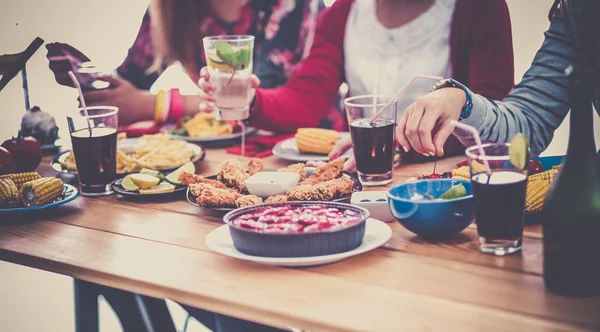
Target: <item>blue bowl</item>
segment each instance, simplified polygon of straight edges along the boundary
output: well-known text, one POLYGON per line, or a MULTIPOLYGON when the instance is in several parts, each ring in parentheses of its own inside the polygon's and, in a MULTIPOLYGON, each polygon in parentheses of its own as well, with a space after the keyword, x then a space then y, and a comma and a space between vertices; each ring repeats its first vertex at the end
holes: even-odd
POLYGON ((474 208, 471 182, 467 180, 451 179, 433 179, 401 184, 389 189, 387 194, 389 207, 396 220, 408 230, 424 238, 445 238, 453 236, 459 233, 471 224, 474 218, 474 208), (412 201, 411 197, 415 194, 430 194, 435 198, 439 197, 453 186, 460 184, 464 185, 467 191, 467 196, 453 200, 433 201, 424 200, 412 201))

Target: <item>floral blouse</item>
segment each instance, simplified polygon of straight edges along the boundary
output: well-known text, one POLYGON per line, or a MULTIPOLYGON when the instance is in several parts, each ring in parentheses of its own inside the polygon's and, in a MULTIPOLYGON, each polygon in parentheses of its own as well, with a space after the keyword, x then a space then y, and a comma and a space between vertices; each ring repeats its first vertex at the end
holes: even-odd
MULTIPOLYGON (((207 13, 202 20, 199 33, 203 36, 225 34, 249 34, 255 36, 254 63, 254 72, 261 81, 261 87, 272 88, 284 84, 296 65, 304 56, 310 47, 318 14, 324 7, 322 0, 276 0, 272 1, 258 0, 251 0, 249 4, 244 7, 238 21, 233 23, 226 23, 207 13)), ((147 69, 152 65, 154 60, 151 30, 151 16, 146 12, 139 32, 134 43, 128 52, 127 59, 116 69, 119 75, 130 82, 138 88, 148 90, 156 80, 160 74, 155 72, 148 74, 147 69)), ((202 42, 197 45, 196 62, 198 70, 206 65, 202 42)), ((198 78, 198 73, 188 73, 195 82, 198 78)))

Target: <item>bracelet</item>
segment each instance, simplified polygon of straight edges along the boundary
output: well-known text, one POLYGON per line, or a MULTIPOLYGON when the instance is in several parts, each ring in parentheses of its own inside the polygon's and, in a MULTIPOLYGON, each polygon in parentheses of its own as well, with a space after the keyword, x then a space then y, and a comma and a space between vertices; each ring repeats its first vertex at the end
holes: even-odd
POLYGON ((162 110, 161 123, 163 124, 167 124, 170 116, 171 108, 171 95, 169 92, 165 92, 163 101, 162 110))
POLYGON ((163 90, 160 90, 156 96, 155 105, 154 117, 154 121, 156 125, 160 125, 162 122, 162 116, 164 101, 164 94, 165 94, 163 90))
POLYGON ((169 106, 170 110, 168 118, 168 123, 175 123, 183 116, 184 108, 184 101, 183 97, 180 92, 176 87, 175 89, 171 89, 169 94, 170 96, 170 104, 169 106))
POLYGON ((432 87, 431 92, 438 90, 438 89, 450 87, 459 88, 463 90, 466 96, 466 100, 465 104, 462 109, 459 118, 459 120, 467 119, 470 115, 473 107, 472 96, 471 92, 466 86, 454 79, 450 78, 448 79, 444 79, 438 82, 432 87))

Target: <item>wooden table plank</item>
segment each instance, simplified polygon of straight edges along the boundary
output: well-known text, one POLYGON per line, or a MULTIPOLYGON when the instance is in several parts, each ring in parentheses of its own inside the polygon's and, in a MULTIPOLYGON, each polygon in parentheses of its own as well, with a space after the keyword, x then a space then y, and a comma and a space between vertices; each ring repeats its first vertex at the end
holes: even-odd
POLYGON ((524 315, 427 296, 419 295, 392 288, 369 284, 300 269, 284 269, 241 262, 203 251, 162 244, 129 237, 51 222, 38 222, 21 225, 5 225, 0 230, 0 258, 102 284, 109 285, 158 297, 168 297, 181 302, 207 309, 276 326, 292 325, 304 329, 323 331, 335 330, 356 331, 376 330, 384 331, 401 329, 405 331, 439 330, 452 331, 476 330, 497 331, 513 330, 517 331, 584 330, 584 327, 555 322, 524 315))

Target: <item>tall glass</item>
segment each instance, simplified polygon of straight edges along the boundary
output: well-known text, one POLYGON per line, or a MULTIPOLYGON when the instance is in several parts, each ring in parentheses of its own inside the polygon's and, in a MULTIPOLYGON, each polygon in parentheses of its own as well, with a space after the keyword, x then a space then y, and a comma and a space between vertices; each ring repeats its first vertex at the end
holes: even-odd
POLYGON ((250 78, 253 70, 253 58, 254 36, 246 35, 222 35, 218 36, 204 37, 203 42, 207 65, 212 81, 216 84, 216 88, 215 92, 217 116, 223 120, 243 120, 249 118, 249 105, 251 101, 251 82, 250 78))
POLYGON ((510 144, 482 144, 485 156, 480 155, 479 146, 470 147, 466 151, 470 168, 473 190, 476 222, 479 236, 480 251, 487 254, 500 255, 512 254, 521 251, 523 230, 528 167, 519 170, 511 163, 508 151, 510 144), (485 170, 485 161, 489 164, 491 172, 489 177, 485 170))
POLYGON ((390 106, 372 124, 371 117, 391 100, 390 96, 372 95, 364 95, 347 98, 344 102, 348 119, 353 146, 354 155, 356 162, 358 175, 362 184, 366 186, 379 186, 389 184, 392 180, 393 161, 395 149, 395 131, 397 116, 397 99, 393 100, 390 106))
POLYGON ((79 109, 77 115, 68 117, 67 120, 71 138, 72 146, 75 158, 82 196, 101 196, 113 194, 110 184, 116 177, 116 159, 117 143, 118 111, 116 107, 105 106, 87 107, 87 117, 82 109, 79 109))

